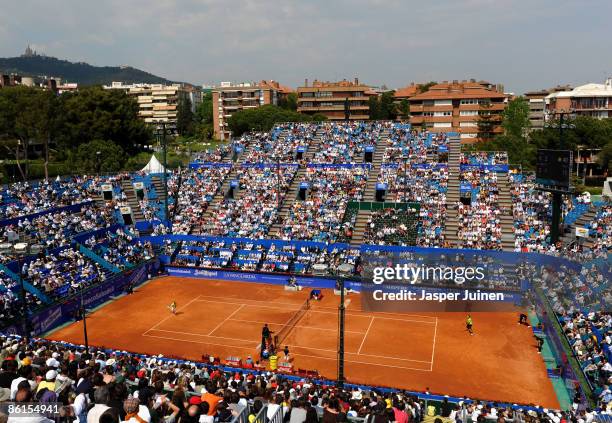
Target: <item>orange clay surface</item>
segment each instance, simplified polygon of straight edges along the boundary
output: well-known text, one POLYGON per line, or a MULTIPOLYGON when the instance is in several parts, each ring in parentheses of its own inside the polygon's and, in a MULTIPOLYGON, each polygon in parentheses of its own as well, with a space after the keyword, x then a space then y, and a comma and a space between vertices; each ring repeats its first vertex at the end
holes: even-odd
MULTIPOLYGON (((408 314, 362 313, 359 294, 351 294, 347 296, 345 377, 352 382, 430 392, 514 403, 533 404, 558 409, 558 402, 530 328, 517 324, 518 316, 514 313, 472 313, 475 335, 471 337, 465 328, 465 313, 430 313, 408 314)), ((268 323, 272 331, 278 331, 295 313, 309 294, 306 290, 298 292, 285 291, 282 286, 186 278, 166 277, 151 281, 146 285, 90 314, 87 323, 90 344, 141 353, 180 357, 191 360, 200 360, 205 353, 220 357, 237 356, 244 359, 249 355, 257 356, 263 323, 268 323), (167 306, 174 300, 178 302, 178 314, 172 315, 167 306)), ((340 299, 330 290, 324 290, 324 300, 315 302, 280 346, 288 345, 296 368, 316 370, 324 377, 335 378, 337 370, 337 307, 340 299)), ((51 333, 47 338, 83 344, 82 323, 74 323, 51 333)))

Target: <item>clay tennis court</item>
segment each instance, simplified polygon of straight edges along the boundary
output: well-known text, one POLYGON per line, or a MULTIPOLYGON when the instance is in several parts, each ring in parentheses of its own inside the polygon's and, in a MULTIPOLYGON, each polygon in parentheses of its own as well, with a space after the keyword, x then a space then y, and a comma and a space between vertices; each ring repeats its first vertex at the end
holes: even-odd
MULTIPOLYGON (((465 329, 465 315, 461 313, 428 313, 410 314, 366 313, 361 311, 359 294, 347 296, 345 373, 348 381, 352 382, 469 397, 558 408, 558 403, 543 361, 538 353, 531 329, 518 324, 516 313, 473 313, 475 336, 470 336, 465 329)), ((125 296, 90 314, 87 321, 89 342, 93 345, 150 354, 160 354, 199 361, 204 353, 219 356, 257 357, 263 323, 268 323, 272 331, 278 332, 298 311, 308 295, 307 291, 295 292, 287 291, 281 286, 187 278, 166 277, 153 280, 129 296, 125 296), (173 299, 178 303, 178 315, 172 315, 167 307, 173 299)), ((296 368, 316 370, 326 377, 335 378, 337 370, 337 307, 340 299, 330 290, 324 290, 324 299, 319 302, 311 302, 311 306, 280 346, 288 345, 296 368)), ((82 323, 74 323, 52 333, 46 338, 83 344, 82 323)))

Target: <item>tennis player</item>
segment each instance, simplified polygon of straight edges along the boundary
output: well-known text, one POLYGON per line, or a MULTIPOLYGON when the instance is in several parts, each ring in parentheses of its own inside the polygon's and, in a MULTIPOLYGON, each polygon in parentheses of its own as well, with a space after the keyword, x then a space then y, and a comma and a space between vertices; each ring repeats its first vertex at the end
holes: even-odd
POLYGON ((171 304, 168 307, 172 314, 175 315, 176 315, 177 308, 177 304, 175 300, 173 300, 171 304))
POLYGON ((468 314, 466 320, 466 328, 470 335, 474 335, 473 329, 473 321, 471 317, 472 316, 468 314))

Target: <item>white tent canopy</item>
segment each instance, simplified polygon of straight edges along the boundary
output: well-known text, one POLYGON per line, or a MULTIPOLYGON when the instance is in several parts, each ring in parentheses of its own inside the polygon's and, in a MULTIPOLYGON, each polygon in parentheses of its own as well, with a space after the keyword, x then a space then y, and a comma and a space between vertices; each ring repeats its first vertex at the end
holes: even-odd
POLYGON ((140 170, 147 174, 156 173, 162 173, 164 172, 164 168, 155 155, 152 155, 151 159, 150 160, 146 166, 142 169, 140 170))

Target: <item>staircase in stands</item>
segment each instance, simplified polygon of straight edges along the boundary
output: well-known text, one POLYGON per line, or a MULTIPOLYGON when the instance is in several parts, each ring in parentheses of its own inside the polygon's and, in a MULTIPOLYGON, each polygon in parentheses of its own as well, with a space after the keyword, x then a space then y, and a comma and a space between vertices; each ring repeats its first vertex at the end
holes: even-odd
MULTIPOLYGON (((578 227, 582 228, 586 224, 591 222, 595 219, 597 212, 596 208, 592 204, 587 212, 583 214, 572 224, 567 227, 564 232, 565 232, 560 238, 564 245, 567 245, 571 243, 576 240, 575 229, 578 227)), ((591 238, 583 238, 581 244, 590 248, 595 244, 591 238)))
MULTIPOLYGON (((280 238, 282 225, 288 215, 291 208, 297 198, 300 183, 306 179, 306 168, 304 165, 300 164, 298 169, 283 201, 275 223, 271 225, 269 232, 269 236, 273 238, 280 238)), ((315 154, 319 151, 324 131, 320 126, 303 156, 303 162, 307 164, 312 162, 315 154)))
POLYGON ((446 217, 444 235, 445 233, 445 240, 450 243, 451 247, 457 247, 459 244, 459 239, 457 234, 459 227, 458 213, 455 207, 460 200, 460 166, 461 142, 459 137, 449 137, 449 144, 448 169, 449 172, 447 194, 446 192, 446 217))
MULTIPOLYGON (((385 152, 391 132, 391 128, 385 128, 382 132, 376 144, 372 159, 372 166, 369 172, 363 199, 367 202, 372 202, 376 201, 376 186, 383 162, 385 152)), ((356 217, 350 244, 356 246, 363 244, 367 226, 372 214, 372 210, 359 210, 356 217)))
POLYGON ((498 196, 498 204, 502 212, 500 215, 500 220, 502 232, 501 242, 503 251, 513 251, 515 247, 514 222, 512 209, 511 184, 508 173, 501 173, 497 172, 498 196))
POLYGON ((123 179, 121 182, 121 187, 126 196, 128 205, 131 208, 132 214, 136 222, 140 222, 145 220, 144 214, 143 214, 141 209, 140 204, 136 196, 136 193, 131 179, 123 179))

